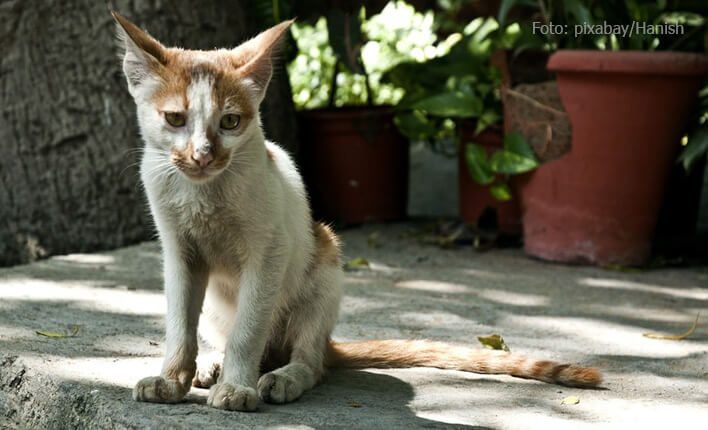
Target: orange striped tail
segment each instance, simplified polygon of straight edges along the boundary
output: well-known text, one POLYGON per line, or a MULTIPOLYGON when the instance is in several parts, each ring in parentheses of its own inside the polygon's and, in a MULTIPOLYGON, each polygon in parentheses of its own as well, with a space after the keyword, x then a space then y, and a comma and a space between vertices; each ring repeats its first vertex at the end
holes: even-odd
POLYGON ((596 387, 603 381, 599 369, 543 360, 538 360, 507 352, 487 349, 476 349, 439 342, 420 340, 375 340, 349 343, 338 343, 330 341, 327 354, 326 366, 332 368, 394 368, 427 367, 458 370, 484 374, 505 374, 517 377, 537 380, 560 385, 588 388, 596 387))

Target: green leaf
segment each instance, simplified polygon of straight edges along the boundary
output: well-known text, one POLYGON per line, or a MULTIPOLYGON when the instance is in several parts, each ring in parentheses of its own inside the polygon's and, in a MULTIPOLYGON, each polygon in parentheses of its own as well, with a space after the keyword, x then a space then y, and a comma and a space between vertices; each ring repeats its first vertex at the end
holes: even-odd
POLYGON ((486 185, 491 184, 494 180, 495 176, 489 164, 486 151, 481 145, 470 143, 465 146, 465 154, 468 171, 474 181, 482 185, 486 185))
POLYGON ((490 159, 490 165, 493 172, 500 174, 518 174, 527 172, 534 169, 538 166, 533 150, 525 139, 521 134, 514 132, 506 135, 504 139, 504 149, 495 152, 490 159))
POLYGON ((511 200, 512 196, 508 184, 501 182, 503 183, 498 183, 491 186, 489 190, 492 196, 496 199, 500 201, 507 201, 511 200))
POLYGON ((702 127, 689 136, 688 143, 679 156, 678 160, 688 172, 696 162, 702 159, 708 154, 708 127, 702 127))
POLYGON ((397 114, 394 118, 394 122, 401 133, 411 140, 427 140, 436 134, 438 130, 434 123, 430 122, 425 115, 418 111, 414 111, 397 114))
POLYGON ((501 174, 519 174, 527 172, 537 167, 538 163, 534 160, 525 157, 505 149, 506 150, 500 150, 495 152, 490 159, 490 165, 493 172, 501 174))
POLYGON ((433 116, 447 117, 468 118, 479 116, 482 112, 483 106, 482 100, 474 95, 470 92, 454 91, 430 96, 416 102, 413 106, 414 109, 420 109, 433 116))
POLYGON ((468 143, 465 147, 465 159, 467 162, 467 171, 475 182, 482 185, 490 185, 494 180, 494 173, 489 165, 489 160, 487 160, 487 151, 481 146, 474 143, 468 143))
POLYGON ((525 138, 520 133, 516 132, 505 134, 504 139, 504 145, 505 149, 509 151, 517 154, 526 158, 535 160, 535 154, 532 148, 525 138))
POLYGON ((493 334, 488 336, 482 336, 478 337, 479 342, 486 348, 497 350, 501 350, 505 351, 510 352, 509 348, 502 337, 497 334, 493 334))
POLYGON ((369 261, 362 257, 357 257, 347 262, 344 266, 344 270, 349 271, 353 271, 363 269, 369 269, 369 261))

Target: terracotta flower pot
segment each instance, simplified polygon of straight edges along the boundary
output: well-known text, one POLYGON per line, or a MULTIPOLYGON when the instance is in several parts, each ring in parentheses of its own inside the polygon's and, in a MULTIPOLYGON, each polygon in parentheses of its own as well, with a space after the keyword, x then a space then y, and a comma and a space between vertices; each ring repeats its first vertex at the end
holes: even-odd
POLYGON ((393 110, 383 107, 354 107, 306 111, 299 114, 300 123, 303 173, 316 217, 331 222, 354 224, 370 221, 389 221, 403 219, 406 214, 408 187, 409 149, 407 140, 398 132, 393 121, 393 110))
POLYGON ((466 223, 472 225, 477 225, 484 211, 489 208, 496 210, 499 233, 510 235, 519 235, 521 231, 521 218, 518 201, 515 195, 510 201, 499 201, 490 194, 489 187, 478 184, 470 176, 465 155, 465 144, 471 142, 476 143, 484 147, 488 155, 503 147, 503 131, 499 128, 489 128, 474 136, 474 126, 462 129, 462 137, 458 155, 459 212, 462 220, 466 223))
POLYGON ((636 265, 644 263, 650 255, 652 240, 667 177, 678 150, 682 131, 696 100, 702 80, 708 72, 708 57, 696 54, 661 52, 558 51, 549 59, 548 70, 556 72, 561 98, 571 121, 573 133, 571 151, 559 159, 543 165, 525 179, 521 187, 525 250, 528 254, 553 261, 607 264, 636 265))

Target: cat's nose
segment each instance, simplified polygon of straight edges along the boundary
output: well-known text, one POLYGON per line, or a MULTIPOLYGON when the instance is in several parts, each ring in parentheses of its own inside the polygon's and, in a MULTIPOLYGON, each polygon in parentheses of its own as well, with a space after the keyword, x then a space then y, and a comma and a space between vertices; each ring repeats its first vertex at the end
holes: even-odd
POLYGON ((202 168, 207 167, 213 160, 213 155, 209 152, 204 152, 196 151, 192 153, 191 157, 194 162, 202 168))

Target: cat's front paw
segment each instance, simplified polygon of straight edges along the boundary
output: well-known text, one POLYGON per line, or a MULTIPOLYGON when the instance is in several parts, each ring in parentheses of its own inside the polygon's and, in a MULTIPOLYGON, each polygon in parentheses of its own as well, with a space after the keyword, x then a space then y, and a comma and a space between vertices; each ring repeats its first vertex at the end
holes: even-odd
POLYGON ((240 385, 235 385, 227 383, 220 383, 212 386, 206 403, 210 406, 221 409, 240 411, 254 411, 258 403, 258 396, 256 392, 253 388, 240 385))
POLYGON ((284 403, 291 402, 299 398, 304 391, 302 385, 294 378, 288 374, 272 372, 262 375, 258 382, 258 391, 261 399, 270 403, 284 403))
POLYGON ((188 392, 179 381, 175 380, 166 379, 160 376, 144 378, 137 383, 133 390, 133 399, 137 401, 160 403, 173 403, 181 401, 188 392))

